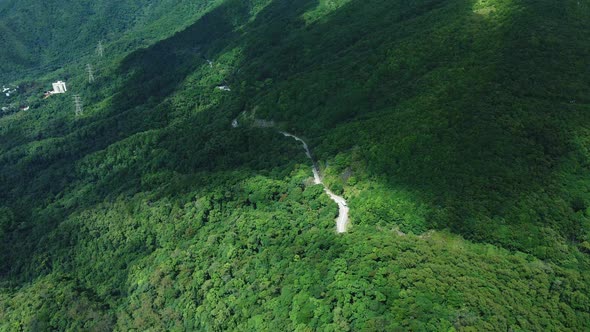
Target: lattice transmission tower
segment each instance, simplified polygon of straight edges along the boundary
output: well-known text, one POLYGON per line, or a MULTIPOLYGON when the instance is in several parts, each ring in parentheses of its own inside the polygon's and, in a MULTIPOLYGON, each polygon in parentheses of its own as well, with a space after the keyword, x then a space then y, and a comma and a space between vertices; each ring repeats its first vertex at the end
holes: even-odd
POLYGON ((81 116, 83 113, 83 106, 81 98, 79 95, 74 95, 75 114, 77 116, 81 116))

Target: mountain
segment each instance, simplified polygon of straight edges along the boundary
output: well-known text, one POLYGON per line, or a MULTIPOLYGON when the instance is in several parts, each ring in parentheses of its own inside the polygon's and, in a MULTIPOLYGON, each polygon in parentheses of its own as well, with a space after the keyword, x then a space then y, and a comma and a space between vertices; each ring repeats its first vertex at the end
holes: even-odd
POLYGON ((55 70, 66 65, 82 61, 89 56, 94 54, 99 42, 110 44, 111 52, 117 55, 136 48, 148 46, 154 42, 184 28, 206 11, 220 2, 215 0, 191 1, 86 1, 70 1, 5 0, 0 5, 0 20, 4 23, 0 28, 0 32, 6 32, 9 38, 17 40, 18 44, 8 43, 4 49, 9 52, 24 52, 25 66, 21 65, 23 59, 15 59, 1 54, 4 65, 0 73, 0 77, 9 77, 17 80, 25 73, 36 75, 55 70))
POLYGON ((0 53, 1 62, 15 65, 1 73, 20 89, 17 102, 32 109, 0 116, 0 327, 6 330, 46 330, 375 331, 588 330, 590 319, 590 194, 588 140, 590 136, 590 41, 590 5, 589 1, 435 0, 397 1, 371 0, 241 0, 177 2, 100 1, 65 4, 6 0, 0 3, 0 27, 12 50, 0 53), (334 221, 340 210, 319 185, 314 185, 311 162, 300 143, 281 134, 282 130, 304 139, 328 189, 346 199, 351 214, 348 232, 336 235, 334 221), (59 79, 67 80, 68 94, 41 99, 42 88, 59 79), (84 100, 83 115, 74 114, 73 93, 84 100), (57 21, 62 24, 43 39, 44 28, 57 21), (88 82, 87 63, 94 68, 95 82, 88 82), (94 51, 100 39, 105 47, 102 58, 94 51))

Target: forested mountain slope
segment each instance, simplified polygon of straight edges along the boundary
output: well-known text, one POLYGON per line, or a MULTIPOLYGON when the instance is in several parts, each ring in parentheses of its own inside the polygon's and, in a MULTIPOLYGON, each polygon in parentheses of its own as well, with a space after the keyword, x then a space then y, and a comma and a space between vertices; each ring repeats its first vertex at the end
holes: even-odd
POLYGON ((84 60, 94 53, 99 42, 105 43, 109 47, 112 57, 140 47, 144 47, 185 27, 201 15, 204 11, 213 7, 221 1, 213 0, 191 1, 184 0, 144 1, 129 0, 119 1, 109 0, 99 1, 81 0, 49 1, 26 0, 3 0, 0 4, 0 38, 6 37, 8 43, 2 47, 7 54, 0 53, 0 77, 22 78, 23 73, 39 75, 66 65, 78 62, 85 65, 84 60), (11 40, 16 39, 17 45, 11 40), (11 56, 14 52, 18 56, 11 56))
MULTIPOLYGON (((88 37, 55 39, 47 52, 14 53, 25 69, 62 57, 62 50, 85 44, 84 62, 68 56, 65 67, 39 76, 29 73, 12 83, 33 86, 67 75, 70 93, 41 100, 33 93, 24 97, 34 108, 0 118, 0 328, 7 330, 89 330, 388 331, 585 330, 590 328, 589 222, 590 66, 590 5, 589 1, 439 0, 397 1, 364 0, 228 0, 215 3, 189 2, 203 11, 188 13, 179 1, 176 12, 143 2, 91 2, 61 9, 88 37), (278 133, 279 128, 306 138, 330 188, 348 199, 352 226, 348 234, 336 235, 334 220, 339 208, 311 180, 311 164, 298 144, 278 133), (116 13, 121 17, 107 41, 107 57, 94 54, 97 33, 92 24, 76 21, 90 16, 102 22, 116 13), (75 117, 71 97, 75 92, 85 100, 84 115, 75 117), (86 61, 98 68, 95 83, 89 84, 82 65, 86 61), (254 119, 274 120, 277 128, 256 128, 254 119), (154 20, 152 24, 137 23, 152 7, 154 20), (78 8, 91 8, 101 14, 87 16, 78 8)), ((1 23, 16 33, 8 18, 23 15, 16 2, 0 2, 1 23)), ((14 42, 27 46, 39 36, 40 26, 32 25, 16 35, 14 42)))

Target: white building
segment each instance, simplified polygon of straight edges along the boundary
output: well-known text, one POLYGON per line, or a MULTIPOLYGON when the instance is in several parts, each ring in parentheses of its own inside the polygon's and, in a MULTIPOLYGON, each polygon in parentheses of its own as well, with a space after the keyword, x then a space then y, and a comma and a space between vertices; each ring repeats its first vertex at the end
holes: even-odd
POLYGON ((62 81, 58 81, 58 82, 51 84, 53 85, 53 89, 52 93, 55 94, 59 94, 66 93, 67 90, 66 83, 62 81))

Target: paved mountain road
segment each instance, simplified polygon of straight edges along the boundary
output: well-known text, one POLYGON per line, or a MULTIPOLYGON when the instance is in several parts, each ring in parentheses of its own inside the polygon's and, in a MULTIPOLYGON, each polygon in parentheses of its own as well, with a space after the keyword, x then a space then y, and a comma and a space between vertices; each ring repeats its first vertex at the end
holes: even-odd
POLYGON ((320 175, 318 166, 312 157, 311 152, 306 142, 300 138, 296 136, 286 132, 279 132, 287 137, 290 137, 302 143, 304 149, 308 158, 312 161, 312 169, 314 177, 314 184, 321 184, 324 188, 324 190, 329 197, 339 206, 339 214, 336 219, 337 233, 346 233, 349 222, 349 208, 346 201, 343 197, 337 195, 327 188, 322 179, 320 175))

